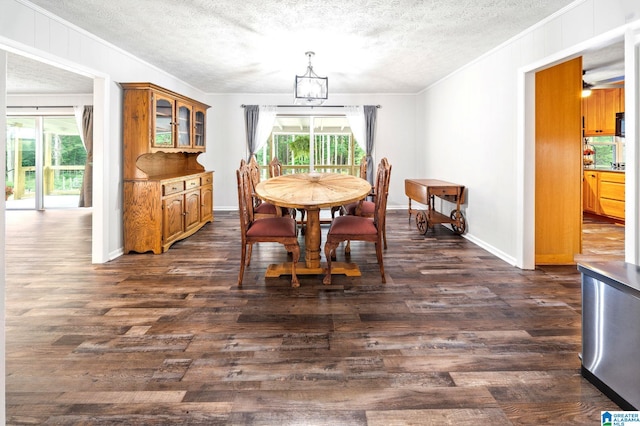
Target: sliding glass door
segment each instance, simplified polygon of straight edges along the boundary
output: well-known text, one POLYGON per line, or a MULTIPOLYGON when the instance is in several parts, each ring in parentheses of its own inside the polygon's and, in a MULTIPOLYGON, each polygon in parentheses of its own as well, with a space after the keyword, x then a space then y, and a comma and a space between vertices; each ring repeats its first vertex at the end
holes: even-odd
POLYGON ((69 208, 78 206, 86 159, 86 151, 83 145, 74 116, 7 116, 6 178, 6 209, 15 209, 69 208))
POLYGON ((282 164, 283 174, 313 171, 340 173, 359 175, 359 165, 364 151, 354 140, 347 116, 328 115, 324 116, 290 115, 277 115, 268 142, 256 153, 256 157, 263 170, 263 177, 267 177, 267 166, 273 157, 277 157, 282 164))

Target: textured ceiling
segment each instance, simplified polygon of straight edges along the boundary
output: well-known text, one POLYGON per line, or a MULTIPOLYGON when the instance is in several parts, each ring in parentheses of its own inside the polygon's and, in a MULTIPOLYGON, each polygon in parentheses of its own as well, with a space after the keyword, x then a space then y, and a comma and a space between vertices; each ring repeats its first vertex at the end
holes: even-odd
POLYGON ((92 93, 93 89, 93 80, 89 78, 15 54, 9 53, 8 58, 7 73, 8 77, 7 86, 7 92, 10 94, 83 94, 92 93))
MULTIPOLYGON (((31 2, 166 71, 207 93, 292 93, 294 75, 304 74, 307 64, 306 51, 314 51, 313 66, 317 74, 329 77, 329 93, 415 93, 569 4, 574 0, 246 0, 181 0, 31 0, 31 2)), ((11 54, 9 61, 9 92, 24 93, 33 88, 51 92, 61 88, 47 88, 48 73, 28 72, 28 61, 11 54)), ((77 89, 87 84, 87 78, 69 76, 68 84, 77 89)))

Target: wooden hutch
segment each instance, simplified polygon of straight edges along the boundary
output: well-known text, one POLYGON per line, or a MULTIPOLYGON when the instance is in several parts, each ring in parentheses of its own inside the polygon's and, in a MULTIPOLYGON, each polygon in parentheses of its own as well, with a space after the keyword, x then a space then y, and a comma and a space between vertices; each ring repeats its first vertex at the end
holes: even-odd
POLYGON ((123 90, 123 154, 124 200, 123 204, 124 232, 124 253, 152 251, 157 254, 167 251, 172 244, 191 235, 213 219, 213 172, 204 170, 203 166, 197 162, 198 155, 206 151, 205 126, 207 105, 150 83, 119 83, 123 90))

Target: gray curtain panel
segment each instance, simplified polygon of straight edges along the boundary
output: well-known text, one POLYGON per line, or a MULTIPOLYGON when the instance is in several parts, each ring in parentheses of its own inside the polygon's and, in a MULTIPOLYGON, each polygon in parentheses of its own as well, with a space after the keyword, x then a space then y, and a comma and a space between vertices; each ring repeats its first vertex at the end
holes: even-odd
POLYGON ((259 105, 245 105, 244 109, 245 117, 245 126, 246 130, 247 146, 249 153, 247 160, 248 162, 253 154, 254 155, 257 144, 256 137, 257 130, 259 117, 259 105))
POLYGON ((367 178, 368 182, 373 185, 374 169, 374 165, 372 155, 371 155, 374 145, 375 132, 377 116, 377 107, 374 105, 364 105, 363 107, 365 119, 366 143, 367 178))
POLYGON ((85 106, 84 109, 82 119, 82 124, 83 140, 87 154, 82 185, 79 200, 79 207, 92 207, 92 190, 93 154, 93 106, 85 106))

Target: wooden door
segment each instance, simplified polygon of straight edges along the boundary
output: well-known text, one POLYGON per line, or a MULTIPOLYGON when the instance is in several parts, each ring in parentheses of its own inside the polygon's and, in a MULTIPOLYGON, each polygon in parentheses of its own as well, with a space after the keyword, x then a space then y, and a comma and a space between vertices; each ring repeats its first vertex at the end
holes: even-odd
POLYGON ((184 222, 184 226, 185 232, 190 230, 200 224, 200 216, 201 212, 200 207, 200 189, 196 189, 185 193, 185 203, 184 222))
POLYGON ((201 187, 201 222, 211 221, 213 218, 213 186, 212 184, 201 187))
POLYGON ((184 194, 179 194, 167 197, 163 200, 163 246, 168 247, 167 245, 180 237, 184 232, 184 194))
POLYGON ((601 112, 601 98, 599 90, 592 90, 591 95, 582 99, 582 114, 584 122, 584 136, 600 136, 602 132, 600 120, 601 112))
POLYGON ((193 115, 192 106, 183 102, 178 101, 176 111, 176 128, 177 132, 176 141, 177 148, 191 148, 193 145, 193 115))
POLYGON ((597 214, 599 213, 598 204, 599 199, 598 190, 598 177, 596 171, 584 171, 583 192, 583 210, 592 213, 597 214))
POLYGON ((615 114, 620 111, 620 89, 616 88, 611 88, 609 89, 601 89, 603 92, 602 121, 603 125, 602 126, 603 134, 608 135, 615 135, 615 124, 616 119, 615 114))
POLYGON ((157 148, 174 148, 176 135, 175 128, 175 100, 162 94, 154 92, 153 98, 154 130, 152 140, 152 147, 157 148))
POLYGON ((582 153, 581 122, 582 58, 577 58, 536 73, 536 123, 535 176, 535 264, 574 264, 574 255, 581 252, 582 207, 582 153))
POLYGON ((194 109, 194 121, 193 148, 205 150, 205 125, 206 109, 201 107, 196 106, 194 109))

